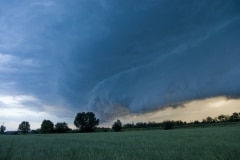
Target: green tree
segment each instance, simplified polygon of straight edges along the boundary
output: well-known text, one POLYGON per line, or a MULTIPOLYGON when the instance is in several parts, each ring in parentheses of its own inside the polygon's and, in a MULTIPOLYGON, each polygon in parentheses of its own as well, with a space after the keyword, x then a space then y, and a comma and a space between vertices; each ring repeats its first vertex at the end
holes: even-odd
POLYGON ((172 129, 173 127, 173 122, 169 120, 168 120, 166 121, 165 121, 162 123, 163 127, 165 130, 172 129))
POLYGON ((197 120, 196 119, 193 123, 195 124, 199 124, 200 122, 197 120))
POLYGON ((213 118, 211 117, 207 117, 206 120, 207 123, 212 123, 213 122, 213 118))
POLYGON ((69 131, 71 129, 67 126, 69 125, 65 122, 60 122, 62 123, 58 122, 60 123, 55 124, 55 131, 58 133, 65 133, 69 131))
POLYGON ((23 121, 23 122, 19 124, 18 130, 22 132, 24 134, 28 133, 30 130, 30 126, 29 122, 25 121, 23 121))
POLYGON ((230 121, 239 121, 240 119, 240 115, 236 112, 234 112, 230 117, 230 121))
POLYGON ((92 112, 80 112, 82 113, 77 113, 77 114, 74 121, 75 126, 80 129, 81 132, 90 132, 94 131, 96 127, 99 123, 99 119, 96 118, 94 113, 92 112))
POLYGON ((53 122, 52 122, 49 120, 43 120, 42 124, 41 125, 41 130, 40 128, 41 132, 42 133, 46 133, 44 134, 48 133, 52 133, 54 130, 54 126, 53 122))
POLYGON ((225 115, 222 114, 218 116, 218 120, 221 122, 224 122, 225 120, 225 115))
POLYGON ((120 120, 117 120, 117 122, 116 120, 112 126, 112 129, 117 132, 120 131, 121 131, 122 127, 122 124, 120 120))
POLYGON ((3 125, 1 125, 0 129, 0 133, 3 134, 6 129, 7 128, 3 125))

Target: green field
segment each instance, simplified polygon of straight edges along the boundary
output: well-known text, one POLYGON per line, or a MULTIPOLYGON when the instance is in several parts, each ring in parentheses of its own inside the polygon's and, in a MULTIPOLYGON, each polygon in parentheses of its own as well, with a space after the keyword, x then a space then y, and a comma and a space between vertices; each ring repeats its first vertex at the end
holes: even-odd
POLYGON ((128 160, 126 159, 135 160, 236 160, 240 159, 240 125, 235 125, 233 126, 215 127, 166 130, 133 131, 124 132, 88 133, 64 134, 55 134, 43 135, 39 134, 33 135, 0 135, 0 160, 62 160, 75 160, 79 159, 92 160, 128 160))

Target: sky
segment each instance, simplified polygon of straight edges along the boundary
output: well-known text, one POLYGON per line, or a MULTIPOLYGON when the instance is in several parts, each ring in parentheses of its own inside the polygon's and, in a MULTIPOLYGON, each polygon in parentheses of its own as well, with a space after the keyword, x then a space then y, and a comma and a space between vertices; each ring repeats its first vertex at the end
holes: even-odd
POLYGON ((8 1, 0 0, 0 123, 4 123, 8 130, 16 130, 22 121, 29 121, 32 129, 40 128, 41 123, 45 118, 55 122, 66 122, 74 129, 73 122, 77 112, 93 111, 100 120, 100 125, 106 125, 117 119, 127 122, 138 121, 161 121, 165 119, 178 119, 190 121, 204 118, 209 115, 214 116, 221 114, 230 114, 236 111, 240 111, 240 26, 240 1, 236 0, 170 0, 114 0, 73 0, 69 1, 61 0, 14 0, 8 1))

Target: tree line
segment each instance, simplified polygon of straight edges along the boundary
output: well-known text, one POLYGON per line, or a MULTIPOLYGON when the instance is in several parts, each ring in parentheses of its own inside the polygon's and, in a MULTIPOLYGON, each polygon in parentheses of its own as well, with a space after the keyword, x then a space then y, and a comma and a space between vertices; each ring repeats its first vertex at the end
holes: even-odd
POLYGON ((133 122, 132 124, 128 123, 123 125, 123 129, 138 128, 155 128, 157 127, 165 129, 172 129, 173 127, 177 127, 189 125, 194 126, 201 125, 218 123, 231 122, 236 122, 240 121, 240 113, 234 112, 233 114, 229 116, 230 115, 224 115, 222 114, 218 116, 213 118, 209 116, 205 118, 200 121, 197 120, 190 122, 187 123, 186 121, 176 120, 178 121, 171 120, 167 120, 159 123, 155 122, 147 122, 149 123, 143 122, 139 122, 135 124, 133 122))
MULTIPOLYGON (((40 129, 35 130, 31 130, 30 125, 31 124, 27 121, 23 121, 20 123, 17 131, 10 134, 26 134, 31 132, 32 133, 40 133, 44 134, 55 133, 65 133, 73 131, 68 125, 66 122, 59 122, 54 125, 54 124, 52 121, 44 119, 41 124, 41 125, 40 129)), ((95 131, 96 127, 99 123, 99 119, 96 118, 94 113, 92 112, 80 112, 82 113, 77 113, 77 114, 74 121, 75 126, 79 129, 78 130, 77 132, 91 132, 95 131)), ((3 125, 1 125, 0 130, 1 131, 0 133, 3 134, 6 129, 7 128, 3 125)))
MULTIPOLYGON (((73 130, 69 128, 67 123, 65 122, 59 122, 54 125, 53 121, 48 120, 44 120, 42 121, 40 129, 31 131, 30 127, 30 123, 28 121, 24 121, 19 124, 18 131, 15 133, 17 134, 21 133, 22 134, 32 133, 40 133, 44 134, 55 133, 61 133, 82 132, 91 132, 96 131, 97 127, 99 124, 99 119, 96 118, 94 113, 92 112, 81 112, 76 115, 74 122, 74 125, 79 129, 77 130, 73 130)), ((116 120, 112 125, 112 130, 115 131, 121 131, 122 129, 143 128, 156 128, 171 129, 174 127, 184 126, 188 125, 192 125, 196 126, 200 124, 202 125, 207 124, 221 123, 228 122, 236 122, 240 121, 240 113, 235 112, 231 115, 224 115, 222 114, 218 116, 213 118, 209 116, 200 121, 187 122, 179 120, 178 121, 168 120, 159 123, 155 122, 150 122, 146 123, 146 122, 129 123, 122 125, 121 121, 120 120, 116 120)), ((6 129, 5 125, 1 125, 0 129, 0 133, 3 134, 6 129)), ((102 131, 107 131, 111 129, 109 128, 99 128, 97 129, 102 129, 102 131)))

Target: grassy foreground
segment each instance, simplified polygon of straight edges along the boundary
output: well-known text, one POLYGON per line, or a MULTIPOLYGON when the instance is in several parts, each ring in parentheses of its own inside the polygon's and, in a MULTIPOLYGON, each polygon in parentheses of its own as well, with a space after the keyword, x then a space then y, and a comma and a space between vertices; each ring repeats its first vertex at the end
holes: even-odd
POLYGON ((94 160, 158 160, 227 160, 235 160, 240 159, 240 128, 239 124, 234 126, 215 127, 207 128, 184 129, 168 130, 158 130, 140 131, 96 133, 63 134, 37 135, 4 135, 0 136, 0 160, 75 160, 79 159, 94 160))

